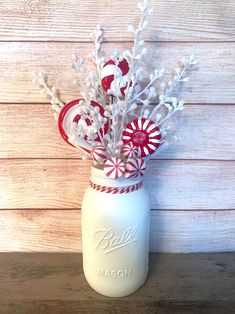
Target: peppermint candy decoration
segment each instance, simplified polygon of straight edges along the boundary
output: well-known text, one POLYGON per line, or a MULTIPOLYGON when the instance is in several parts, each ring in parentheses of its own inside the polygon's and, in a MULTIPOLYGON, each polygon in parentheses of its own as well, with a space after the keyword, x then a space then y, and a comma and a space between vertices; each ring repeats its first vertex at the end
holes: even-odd
POLYGON ((138 156, 138 149, 137 147, 133 145, 133 143, 129 142, 131 143, 128 143, 124 145, 123 146, 121 150, 121 154, 126 158, 134 158, 138 156))
POLYGON ((152 121, 145 118, 140 118, 136 119, 127 125, 123 133, 123 140, 124 144, 131 143, 138 148, 140 156, 143 157, 153 153, 160 145, 161 135, 159 127, 152 121))
POLYGON ((106 158, 107 160, 107 153, 104 147, 102 146, 96 146, 96 147, 92 149, 91 154, 91 158, 95 161, 101 164, 103 164, 105 160, 106 158))
POLYGON ((111 158, 109 158, 104 164, 104 171, 107 177, 114 179, 116 179, 120 177, 124 174, 125 170, 125 166, 123 161, 119 158, 115 157, 111 158))
POLYGON ((145 159, 139 158, 132 158, 127 160, 126 167, 125 175, 124 175, 126 178, 141 177, 144 175, 146 168, 146 164, 144 160, 145 159))
MULTIPOLYGON (((115 66, 115 62, 112 60, 110 60, 106 62, 101 70, 101 82, 104 90, 107 92, 109 89, 116 90, 115 82, 114 80, 114 76, 118 68, 120 71, 120 73, 123 78, 124 82, 125 80, 125 78, 129 71, 129 65, 126 59, 123 59, 123 60, 119 62, 118 67, 115 66)), ((119 96, 123 96, 125 95, 124 92, 126 88, 126 86, 122 87, 120 87, 120 92, 119 96)))
MULTIPOLYGON (((85 100, 81 99, 77 99, 70 102, 63 107, 60 112, 58 119, 58 125, 59 131, 63 139, 69 144, 73 146, 70 142, 69 142, 67 133, 68 133, 70 129, 73 122, 77 122, 81 119, 81 115, 79 114, 78 113, 81 108, 81 103, 85 100)), ((93 107, 98 107, 99 109, 99 113, 103 118, 104 116, 104 110, 102 106, 96 102, 95 101, 91 101, 90 105, 93 107)), ((85 126, 88 131, 88 129, 93 127, 91 121, 87 118, 84 122, 84 128, 85 126)), ((108 131, 108 122, 104 127, 104 133, 105 135, 108 131)), ((97 132, 97 135, 95 139, 95 141, 100 142, 100 139, 97 132)), ((87 136, 84 136, 83 140, 87 141, 87 136)), ((90 153, 92 151, 82 148, 84 147, 80 147, 90 153)))

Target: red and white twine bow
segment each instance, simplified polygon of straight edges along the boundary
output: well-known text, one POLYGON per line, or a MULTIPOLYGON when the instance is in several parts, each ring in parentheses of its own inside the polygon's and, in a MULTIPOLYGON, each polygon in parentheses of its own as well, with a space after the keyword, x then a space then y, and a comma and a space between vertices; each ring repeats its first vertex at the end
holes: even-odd
POLYGON ((112 187, 104 186, 96 184, 91 181, 90 182, 90 187, 97 191, 102 192, 113 194, 123 194, 131 192, 136 191, 142 187, 143 183, 142 181, 130 186, 122 187, 112 187))

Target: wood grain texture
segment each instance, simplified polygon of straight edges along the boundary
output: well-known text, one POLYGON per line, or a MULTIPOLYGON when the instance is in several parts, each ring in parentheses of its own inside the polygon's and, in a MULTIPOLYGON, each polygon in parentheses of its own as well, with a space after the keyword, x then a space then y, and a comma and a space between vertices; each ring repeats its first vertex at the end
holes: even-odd
MULTIPOLYGON (((63 142, 59 135, 46 98, 32 82, 32 72, 43 69, 50 77, 49 82, 61 90, 62 97, 66 102, 79 96, 79 92, 72 82, 76 76, 71 69, 71 55, 75 53, 84 58, 92 49, 90 34, 99 22, 105 30, 105 42, 103 50, 108 57, 114 47, 125 49, 131 47, 132 36, 126 31, 128 24, 138 23, 138 11, 134 0, 97 1, 55 0, 2 0, 0 8, 0 208, 0 250, 50 251, 80 250, 80 212, 72 209, 80 208, 83 193, 89 181, 90 163, 79 160, 81 155, 63 142), (6 209, 24 209, 10 212, 6 209), (53 211, 49 209, 62 209, 62 211, 53 211)), ((173 120, 172 133, 176 132, 180 140, 159 156, 159 160, 150 162, 145 184, 150 194, 152 208, 161 210, 152 212, 151 229, 151 250, 180 252, 234 250, 235 168, 235 127, 235 6, 233 0, 187 0, 150 0, 150 5, 154 10, 149 26, 144 35, 149 52, 144 64, 145 74, 155 67, 166 67, 167 71, 175 67, 177 60, 193 53, 199 60, 199 70, 191 73, 192 81, 188 82, 181 95, 190 105, 182 115, 173 120)), ((28 304, 25 313, 32 313, 33 303, 23 303, 11 309, 7 303, 0 308, 0 312, 20 313, 23 305, 28 304)), ((62 303, 51 299, 51 304, 36 303, 37 309, 46 312, 57 307, 66 308, 62 303)), ((180 311, 194 313, 191 306, 183 304, 180 311)), ((168 313, 170 305, 165 303, 161 313, 168 313)), ((142 303, 133 305, 133 313, 142 303)), ((146 312, 157 311, 152 305, 146 312)), ((73 303, 70 303, 70 314, 74 311, 73 303)), ((217 304, 212 313, 220 308, 217 304)), ((194 310, 199 312, 198 303, 194 310)), ((91 65, 88 61, 87 72, 91 65)))
MULTIPOLYGON (((145 185, 150 197, 151 208, 156 209, 183 209, 188 210, 235 209, 235 162, 231 161, 208 161, 172 160, 157 160, 149 161, 145 179, 145 185)), ((89 180, 90 161, 74 160, 29 159, 13 160, 8 159, 6 160, 1 160, 0 169, 0 209, 21 209, 31 208, 40 209, 44 208, 53 209, 63 209, 80 208, 84 191, 88 184, 89 180)))
POLYGON ((234 264, 235 258, 234 253, 206 254, 150 254, 149 271, 148 277, 144 285, 137 291, 131 295, 124 298, 109 298, 96 293, 88 284, 85 279, 82 268, 82 254, 51 254, 39 253, 35 254, 11 253, 1 253, 0 258, 1 287, 0 304, 1 314, 23 314, 55 313, 59 314, 84 313, 108 313, 127 314, 131 313, 144 314, 180 314, 184 313, 197 314, 219 314, 232 313, 234 308, 234 264))
POLYGON ((149 275, 144 285, 133 294, 124 298, 107 298, 97 293, 91 289, 85 279, 82 268, 82 254, 51 254, 0 253, 1 288, 0 303, 1 314, 25 314, 54 313, 58 314, 97 313, 105 314, 109 313, 126 314, 132 313, 143 314, 153 314, 157 313, 166 314, 180 314, 184 313, 197 314, 219 314, 232 313, 234 308, 234 266, 235 257, 233 253, 201 254, 150 254, 149 275))
MULTIPOLYGON (((179 252, 183 253, 196 252, 204 252, 235 251, 235 211, 194 211, 190 212, 184 211, 151 211, 150 242, 150 251, 155 252, 179 252)), ((81 252, 81 212, 78 210, 13 210, 0 210, 0 252, 55 252, 81 252)))
POLYGON ((127 314, 131 313, 142 314, 154 314, 158 313, 165 314, 180 314, 184 313, 191 314, 217 314, 232 313, 234 309, 235 303, 234 301, 191 301, 187 302, 183 301, 165 301, 145 300, 135 301, 123 299, 105 299, 105 301, 97 301, 95 298, 90 300, 80 300, 79 295, 76 300, 63 301, 65 300, 41 300, 39 301, 29 300, 10 301, 10 303, 4 301, 0 306, 1 314, 29 314, 33 313, 38 314, 50 313, 63 314, 78 314, 76 313, 88 314, 97 313, 97 308, 100 314, 114 313, 117 314, 127 314))
MULTIPOLYGON (((127 31, 128 24, 138 24, 139 11, 136 6, 137 2, 132 0, 125 1, 121 0, 110 1, 84 0, 77 1, 75 0, 56 0, 52 1, 46 0, 41 1, 39 0, 16 0, 10 1, 2 0, 0 10, 0 40, 17 40, 46 41, 50 40, 57 41, 91 41, 90 34, 97 24, 101 24, 105 32, 105 39, 111 41, 125 41, 133 39, 127 31)), ((161 0, 151 0, 150 7, 154 9, 153 15, 149 18, 150 24, 144 35, 145 40, 158 41, 231 41, 235 40, 235 9, 232 0, 221 1, 217 0, 210 0, 188 1, 184 0, 180 1, 176 0, 167 1, 161 0)))
MULTIPOLYGON (((169 124, 172 128, 169 134, 169 138, 175 134, 179 140, 164 151, 159 154, 158 158, 184 159, 208 159, 235 160, 235 130, 234 126, 235 116, 235 105, 226 106, 218 105, 188 105, 183 113, 178 113, 169 124)), ((0 105, 0 158, 76 158, 81 157, 80 151, 65 143, 60 136, 57 128, 57 124, 53 117, 50 105, 8 104, 10 105, 0 105)))
MULTIPOLYGON (((83 57, 87 55, 91 50, 91 44, 67 43, 48 43, 9 42, 5 43, 1 43, 0 54, 1 65, 0 70, 1 102, 14 103, 24 103, 47 102, 45 95, 41 95, 37 85, 32 83, 33 76, 32 72, 42 69, 49 75, 51 82, 60 89, 63 99, 67 101, 78 98, 79 94, 78 88, 73 85, 73 81, 76 76, 71 67, 71 56, 74 52, 83 57)), ((235 43, 171 43, 148 43, 149 54, 143 65, 146 75, 156 67, 160 68, 165 65, 166 70, 170 71, 175 68, 178 60, 194 53, 200 61, 200 70, 191 72, 192 80, 185 85, 181 95, 187 102, 194 103, 235 103, 235 43)), ((109 56, 113 48, 113 44, 108 44, 104 45, 105 56, 109 56)), ((119 43, 116 48, 124 49, 130 47, 131 43, 119 43)), ((87 66, 87 71, 89 71, 89 62, 87 66)))

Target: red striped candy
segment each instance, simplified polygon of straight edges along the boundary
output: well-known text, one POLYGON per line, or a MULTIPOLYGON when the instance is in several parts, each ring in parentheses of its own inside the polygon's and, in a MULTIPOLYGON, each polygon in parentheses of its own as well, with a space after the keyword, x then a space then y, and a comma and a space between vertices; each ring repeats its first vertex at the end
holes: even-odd
POLYGON ((91 154, 91 158, 95 161, 101 164, 103 164, 105 160, 106 158, 107 160, 107 154, 105 148, 102 146, 96 146, 96 147, 92 149, 91 154))
MULTIPOLYGON (((101 82, 104 90, 107 91, 110 89, 115 89, 113 84, 115 84, 114 80, 114 76, 116 69, 115 62, 112 60, 110 60, 106 62, 101 70, 101 82)), ((126 59, 123 59, 123 60, 119 62, 118 67, 120 70, 123 77, 126 76, 129 71, 129 65, 126 59)), ((120 87, 120 95, 123 95, 124 97, 124 92, 126 87, 122 87, 121 89, 120 87)))
POLYGON ((126 166, 126 170, 124 176, 127 178, 138 177, 142 177, 144 174, 146 169, 146 165, 144 159, 140 158, 131 158, 127 160, 126 166))
POLYGON ((120 177, 124 174, 125 170, 125 166, 123 161, 119 158, 115 157, 111 158, 109 158, 104 164, 104 171, 107 177, 114 179, 116 179, 120 177))
POLYGON ((136 119, 127 125, 123 133, 123 140, 124 144, 131 143, 135 146, 138 147, 140 157, 144 157, 153 153, 160 145, 161 135, 159 127, 152 121, 145 118, 140 118, 136 119))
MULTIPOLYGON (((58 119, 58 125, 59 131, 63 139, 69 144, 73 146, 68 140, 68 136, 67 133, 71 126, 72 121, 73 122, 77 122, 81 119, 81 115, 77 113, 81 106, 80 102, 84 100, 82 99, 76 99, 66 104, 61 110, 58 119)), ((90 105, 94 107, 98 107, 100 115, 104 117, 104 110, 102 106, 96 102, 92 100, 90 105)), ((87 126, 87 128, 92 125, 91 121, 88 119, 86 119, 85 122, 87 126)), ((104 133, 105 135, 108 131, 108 122, 104 127, 104 133)), ((100 137, 99 139, 98 133, 95 141, 100 142, 100 137)), ((83 140, 87 140, 87 136, 85 136, 83 140)))
POLYGON ((124 145, 123 146, 121 150, 121 154, 126 158, 134 158, 138 156, 138 149, 137 147, 133 145, 133 143, 129 142, 131 143, 128 143, 124 145))

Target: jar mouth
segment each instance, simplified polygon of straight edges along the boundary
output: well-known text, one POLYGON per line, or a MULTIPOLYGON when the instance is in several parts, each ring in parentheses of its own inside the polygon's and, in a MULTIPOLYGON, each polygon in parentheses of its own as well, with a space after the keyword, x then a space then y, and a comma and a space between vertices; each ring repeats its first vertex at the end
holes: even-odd
POLYGON ((142 179, 141 177, 135 178, 126 178, 123 176, 117 179, 112 179, 107 177, 104 171, 102 166, 96 166, 92 165, 91 170, 91 181, 96 184, 100 184, 105 186, 116 187, 124 187, 132 185, 138 183, 142 181, 142 179))

